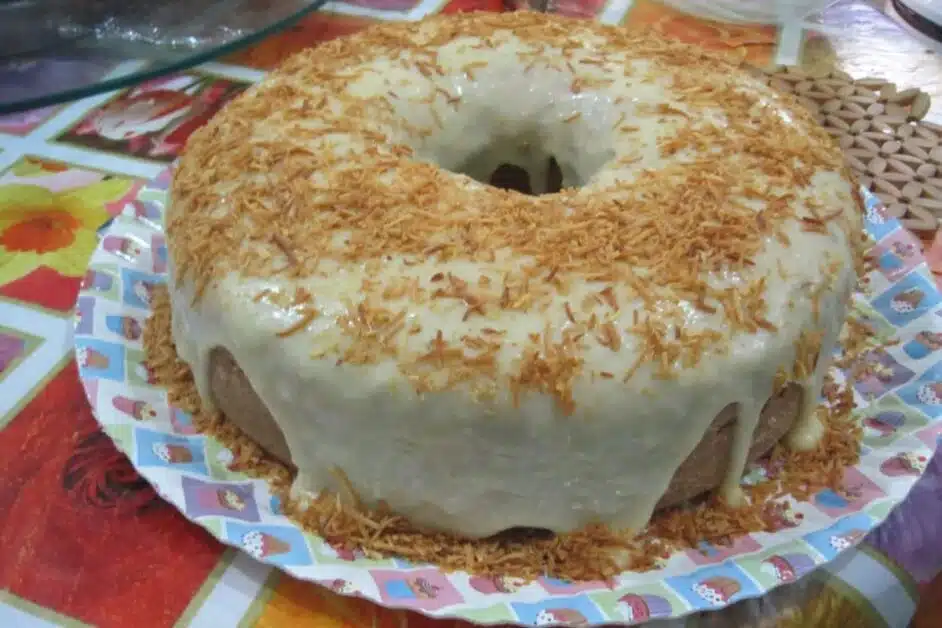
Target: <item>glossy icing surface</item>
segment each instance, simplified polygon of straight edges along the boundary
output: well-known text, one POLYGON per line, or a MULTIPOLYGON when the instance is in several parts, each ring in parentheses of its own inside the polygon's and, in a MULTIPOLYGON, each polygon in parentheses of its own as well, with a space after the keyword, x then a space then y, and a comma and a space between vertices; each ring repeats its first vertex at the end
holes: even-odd
MULTIPOLYGON (((514 217, 517 233, 466 244, 494 216, 545 208, 567 224, 592 209, 628 230, 659 175, 663 187, 700 194, 712 179, 685 175, 688 164, 749 169, 748 157, 681 142, 690 128, 735 136, 745 127, 720 106, 689 97, 691 86, 725 81, 756 108, 748 110, 801 138, 812 130, 762 84, 722 67, 698 66, 699 78, 670 65, 661 51, 608 42, 610 31, 580 23, 581 49, 551 41, 538 47, 511 24, 489 17, 479 33, 436 38, 459 18, 442 18, 411 27, 434 44, 437 71, 423 71, 401 57, 364 53, 351 61, 342 79, 344 99, 331 95, 332 85, 306 79, 298 62, 273 75, 215 121, 184 157, 168 222, 174 338, 180 355, 192 367, 203 399, 209 403, 208 355, 215 346, 229 349, 285 435, 298 471, 298 491, 337 490, 340 470, 366 504, 385 503, 417 524, 480 538, 517 525, 565 531, 596 521, 641 530, 678 467, 725 406, 738 405, 735 441, 729 457, 723 496, 734 503, 753 432, 764 404, 786 380, 805 388, 805 406, 788 440, 794 447, 814 448, 822 432, 813 410, 855 279, 855 244, 860 228, 859 207, 838 158, 782 191, 779 180, 761 173, 742 178, 789 202, 773 233, 748 234, 756 243, 746 262, 706 267, 709 239, 699 259, 674 259, 670 278, 691 274, 704 294, 723 295, 725 306, 709 305, 666 282, 661 260, 617 262, 631 280, 579 266, 578 254, 556 246, 561 272, 535 244, 553 224, 533 226, 514 217), (371 247, 363 226, 377 209, 350 207, 331 176, 361 169, 365 187, 385 185, 394 196, 407 168, 399 160, 380 168, 375 157, 404 145, 409 165, 433 163, 434 187, 410 188, 409 214, 388 212, 381 229, 391 243, 383 255, 351 254, 371 247), (217 166, 206 151, 228 131, 259 147, 277 145, 339 157, 311 173, 312 195, 283 194, 260 164, 217 166), (305 234, 244 241, 223 262, 211 261, 193 242, 239 225, 264 233, 257 208, 288 213, 306 201, 316 205, 319 245, 315 266, 297 258, 305 234), (478 183, 503 162, 528 170, 535 190, 545 189, 545 164, 551 155, 561 164, 564 191, 531 198, 478 183), (467 214, 463 228, 416 235, 418 250, 394 223, 411 224, 417 212, 467 214), (245 124, 253 103, 274 101, 305 112, 293 119, 257 117, 245 124), (353 101, 355 133, 323 122, 353 101), (253 210, 233 190, 254 183, 253 210), (243 262, 262 249, 266 270, 243 262), (742 316, 746 299, 761 311, 742 316), (665 149, 676 138, 681 150, 665 149)), ((738 185, 725 202, 771 218, 770 204, 738 185)), ((699 238, 709 226, 701 221, 669 239, 699 238)), ((593 233, 574 232, 572 248, 593 246, 593 233)), ((676 222, 686 207, 665 203, 659 210, 676 222)), ((284 162, 268 161, 272 173, 284 162)))

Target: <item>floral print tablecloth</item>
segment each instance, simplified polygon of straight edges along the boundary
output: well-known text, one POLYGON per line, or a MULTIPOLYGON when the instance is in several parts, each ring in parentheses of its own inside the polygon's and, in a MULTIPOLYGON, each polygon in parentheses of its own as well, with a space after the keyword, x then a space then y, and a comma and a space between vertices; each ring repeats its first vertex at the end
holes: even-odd
MULTIPOLYGON (((503 8, 484 0, 359 0, 347 3, 336 2, 287 31, 229 59, 70 104, 0 118, 0 551, 0 626, 100 626, 104 628, 190 626, 276 628, 388 626, 450 628, 459 624, 386 609, 288 578, 240 553, 222 546, 156 496, 98 428, 79 383, 72 352, 71 312, 100 229, 179 153, 189 133, 291 51, 357 30, 377 19, 408 19, 443 11, 503 8)), ((935 524, 942 519, 942 463, 937 456, 909 499, 862 546, 843 555, 837 562, 759 602, 737 605, 725 614, 692 619, 690 625, 757 626, 761 618, 773 626, 905 626, 915 607, 920 587, 942 568, 942 535, 935 524)), ((659 31, 668 36, 717 49, 738 50, 757 65, 795 57, 818 36, 813 31, 785 37, 774 28, 724 25, 699 21, 650 0, 558 0, 554 11, 659 31)), ((75 71, 124 73, 138 64, 132 61, 116 66, 100 65, 75 71)), ((42 67, 21 67, 16 70, 39 81, 51 75, 42 67)), ((941 248, 929 252, 930 261, 942 261, 941 248)))

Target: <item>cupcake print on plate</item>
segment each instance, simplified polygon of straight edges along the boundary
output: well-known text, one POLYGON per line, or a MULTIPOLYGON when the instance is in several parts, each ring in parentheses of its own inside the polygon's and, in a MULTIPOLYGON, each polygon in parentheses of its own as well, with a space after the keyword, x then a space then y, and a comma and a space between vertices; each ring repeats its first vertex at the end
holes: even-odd
POLYGON ((683 595, 694 608, 719 608, 748 597, 754 597, 760 593, 753 581, 741 568, 731 561, 719 565, 699 570, 694 575, 669 578, 665 579, 671 587, 683 595))
POLYGON ((230 518, 248 522, 257 522, 261 519, 258 506, 255 499, 253 486, 249 483, 227 483, 207 482, 184 476, 182 480, 182 487, 187 507, 187 512, 196 517, 216 516, 230 518))
POLYGON ((639 623, 663 617, 670 617, 672 613, 672 606, 665 597, 652 594, 638 594, 630 593, 620 597, 617 604, 617 608, 624 619, 630 622, 639 623))
POLYGON ((761 568, 763 572, 772 577, 779 583, 788 583, 796 580, 806 573, 812 570, 816 565, 813 559, 806 554, 792 553, 793 554, 775 555, 771 556, 762 561, 761 568))
POLYGON ((916 334, 914 338, 908 342, 903 347, 904 353, 910 358, 916 360, 920 360, 928 357, 935 352, 942 349, 942 332, 937 332, 928 330, 924 330, 916 334))
POLYGON ((286 566, 310 565, 313 561, 306 541, 300 531, 294 527, 265 525, 254 525, 229 520, 226 525, 226 536, 232 542, 254 558, 279 565, 286 566))
POLYGON ((852 378, 854 387, 861 396, 868 400, 875 400, 892 390, 902 385, 911 379, 914 372, 895 359, 890 353, 882 349, 875 349, 860 358, 865 367, 853 366, 853 372, 847 374, 852 378))
POLYGON ((469 586, 474 590, 485 595, 515 593, 530 583, 524 579, 508 576, 471 576, 469 579, 469 586))
POLYGON ((929 457, 924 454, 909 452, 903 452, 892 457, 884 461, 880 466, 880 472, 887 476, 895 476, 908 475, 916 477, 921 476, 925 471, 929 461, 929 457))
POLYGON ((898 327, 904 326, 914 321, 935 307, 942 300, 937 289, 920 273, 914 271, 905 276, 901 281, 872 301, 874 306, 889 322, 898 327))
POLYGON ((112 400, 112 404, 116 410, 134 418, 140 421, 150 421, 156 419, 158 415, 156 407, 147 401, 131 399, 122 395, 117 395, 112 400))

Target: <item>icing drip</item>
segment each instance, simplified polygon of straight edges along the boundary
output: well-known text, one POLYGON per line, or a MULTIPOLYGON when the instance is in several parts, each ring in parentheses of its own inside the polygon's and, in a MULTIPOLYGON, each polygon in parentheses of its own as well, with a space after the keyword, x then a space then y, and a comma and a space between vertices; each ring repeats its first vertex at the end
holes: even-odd
MULTIPOLYGON (((786 437, 786 444, 796 451, 810 451, 817 447, 824 433, 824 426, 816 415, 824 380, 831 363, 830 358, 835 351, 842 327, 851 292, 856 284, 856 275, 845 270, 837 280, 841 287, 836 294, 830 295, 819 304, 822 309, 818 316, 825 328, 820 350, 816 356, 814 372, 807 380, 801 383, 802 399, 799 414, 786 437)), ((744 497, 740 484, 748 461, 747 456, 753 441, 753 435, 763 407, 755 405, 755 400, 766 399, 771 395, 767 392, 754 395, 748 402, 740 403, 736 431, 726 474, 721 489, 724 499, 732 505, 739 505, 744 497)), ((766 380, 770 383, 767 390, 771 390, 771 380, 766 380)))
POLYGON ((753 439, 753 435, 763 407, 755 402, 763 396, 757 395, 747 402, 738 404, 738 415, 735 426, 735 431, 726 473, 720 489, 721 494, 727 503, 734 506, 740 505, 744 498, 740 485, 740 481, 747 462, 747 455, 753 439))
POLYGON ((819 405, 821 392, 827 372, 831 365, 831 357, 835 352, 853 289, 856 285, 857 279, 853 273, 845 271, 839 278, 837 293, 824 300, 825 309, 820 318, 825 322, 825 331, 816 361, 813 375, 803 388, 801 412, 786 438, 786 444, 793 449, 799 451, 810 451, 817 447, 824 433, 824 427, 817 416, 816 409, 819 405))
MULTIPOLYGON (((192 294, 187 298, 181 298, 180 293, 171 292, 171 326, 178 356, 183 361, 190 365, 195 385, 205 410, 211 412, 216 410, 214 399, 209 382, 209 353, 214 346, 225 346, 218 343, 198 343, 191 340, 197 337, 206 337, 210 332, 211 327, 207 325, 204 316, 199 317, 193 316, 188 307, 192 299, 192 294)), ((168 286, 177 286, 181 285, 175 280, 174 265, 171 257, 167 265, 168 286)))

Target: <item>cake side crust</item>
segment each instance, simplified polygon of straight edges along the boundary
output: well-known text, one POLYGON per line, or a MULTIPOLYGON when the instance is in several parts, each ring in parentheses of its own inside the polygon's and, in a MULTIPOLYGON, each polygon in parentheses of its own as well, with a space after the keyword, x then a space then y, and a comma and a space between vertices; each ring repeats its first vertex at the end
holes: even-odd
MULTIPOLYGON (((214 403, 221 412, 272 456, 294 469, 294 465, 287 442, 268 409, 253 389, 248 379, 231 354, 222 347, 212 350, 210 358, 210 387, 214 403)), ((736 408, 728 405, 714 420, 704 437, 678 469, 657 506, 658 510, 675 506, 717 488, 723 482, 734 437, 734 424, 736 420, 736 408)), ((770 399, 762 411, 748 455, 748 461, 754 462, 769 452, 788 432, 799 415, 802 398, 802 389, 794 384, 789 384, 770 399)))

